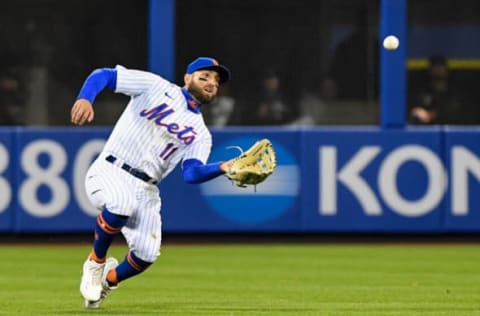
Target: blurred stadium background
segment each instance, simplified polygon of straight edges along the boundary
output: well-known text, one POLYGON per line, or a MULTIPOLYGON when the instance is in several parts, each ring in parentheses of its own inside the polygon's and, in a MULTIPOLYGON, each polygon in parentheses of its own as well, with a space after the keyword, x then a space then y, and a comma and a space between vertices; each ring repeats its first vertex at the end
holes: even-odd
POLYGON ((211 159, 226 159, 231 153, 223 149, 231 144, 247 146, 258 137, 270 137, 280 152, 279 171, 255 193, 229 186, 225 179, 194 187, 183 184, 176 174, 162 184, 164 229, 168 232, 259 232, 314 233, 383 232, 443 233, 480 231, 480 200, 475 193, 479 188, 480 170, 478 137, 480 117, 480 2, 472 0, 399 1, 316 1, 128 0, 83 1, 19 0, 0 3, 0 121, 0 171, 1 177, 0 230, 5 233, 54 232, 89 232, 95 216, 83 193, 83 175, 127 101, 124 96, 104 92, 97 100, 94 126, 79 129, 69 126, 69 111, 83 80, 95 68, 121 66, 150 70, 182 85, 184 68, 196 56, 213 56, 231 68, 234 78, 223 90, 218 102, 204 108, 207 121, 212 128, 216 144, 211 159), (382 50, 381 40, 386 34, 397 34, 401 43, 397 51, 382 50), (422 121, 412 113, 419 107, 434 114, 431 121, 422 121))

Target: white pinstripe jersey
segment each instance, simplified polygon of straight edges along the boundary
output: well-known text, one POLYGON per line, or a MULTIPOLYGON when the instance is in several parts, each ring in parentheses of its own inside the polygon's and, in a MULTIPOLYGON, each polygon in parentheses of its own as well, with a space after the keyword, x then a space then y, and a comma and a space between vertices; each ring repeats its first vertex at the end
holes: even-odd
POLYGON ((135 168, 140 169, 159 181, 167 176, 180 161, 194 158, 206 164, 210 154, 212 143, 212 137, 204 122, 202 115, 193 111, 188 108, 187 101, 180 87, 152 73, 138 70, 132 70, 116 65, 117 79, 115 92, 125 94, 131 97, 130 101, 117 122, 103 150, 104 154, 112 154, 135 168))

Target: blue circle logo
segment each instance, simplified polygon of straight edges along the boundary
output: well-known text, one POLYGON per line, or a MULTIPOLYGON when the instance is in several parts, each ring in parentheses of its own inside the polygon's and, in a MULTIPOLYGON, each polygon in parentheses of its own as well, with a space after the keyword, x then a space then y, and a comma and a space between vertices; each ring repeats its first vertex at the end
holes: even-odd
MULTIPOLYGON (((299 178, 299 168, 294 157, 285 147, 278 143, 272 142, 277 156, 277 167, 273 174, 262 183, 257 186, 255 191, 253 186, 242 188, 226 181, 224 177, 219 177, 213 180, 201 184, 201 191, 210 207, 217 213, 223 217, 234 222, 244 224, 256 224, 268 221, 279 217, 287 211, 295 201, 298 195, 300 179, 299 178)), ((239 154, 239 152, 230 152, 238 149, 231 148, 226 149, 233 144, 237 145, 244 149, 248 148, 259 139, 248 137, 242 137, 229 140, 228 144, 219 144, 212 152, 210 157, 211 161, 218 161, 225 160, 225 157, 233 157, 239 154)))

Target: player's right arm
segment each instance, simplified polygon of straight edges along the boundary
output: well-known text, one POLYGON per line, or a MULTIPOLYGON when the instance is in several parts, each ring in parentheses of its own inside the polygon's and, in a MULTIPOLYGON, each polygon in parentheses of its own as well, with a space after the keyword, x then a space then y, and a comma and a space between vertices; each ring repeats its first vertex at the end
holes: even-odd
POLYGON ((90 74, 85 81, 73 106, 71 112, 71 122, 78 125, 82 125, 87 122, 91 122, 94 117, 93 103, 97 95, 107 87, 113 91, 116 89, 117 73, 116 69, 108 68, 104 68, 100 69, 97 69, 90 74))

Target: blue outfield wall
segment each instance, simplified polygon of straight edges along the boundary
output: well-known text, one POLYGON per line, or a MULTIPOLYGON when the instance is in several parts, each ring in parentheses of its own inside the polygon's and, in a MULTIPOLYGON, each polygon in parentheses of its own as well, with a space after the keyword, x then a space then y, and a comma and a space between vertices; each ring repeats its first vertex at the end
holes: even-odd
MULTIPOLYGON (((199 185, 184 184, 179 167, 161 185, 163 231, 170 232, 401 232, 409 233, 480 232, 480 143, 480 129, 468 128, 432 127, 395 130, 383 130, 376 128, 329 128, 307 129, 233 128, 212 131, 214 139, 211 161, 233 158, 239 152, 231 145, 246 148, 256 140, 265 137, 271 139, 278 153, 278 167, 275 173, 256 188, 238 188, 224 177, 199 185)), ((91 232, 97 212, 91 207, 84 192, 84 174, 101 149, 110 131, 108 128, 62 128, 46 129, 24 128, 2 128, 0 132, 0 232, 30 233, 35 232, 91 232)))

